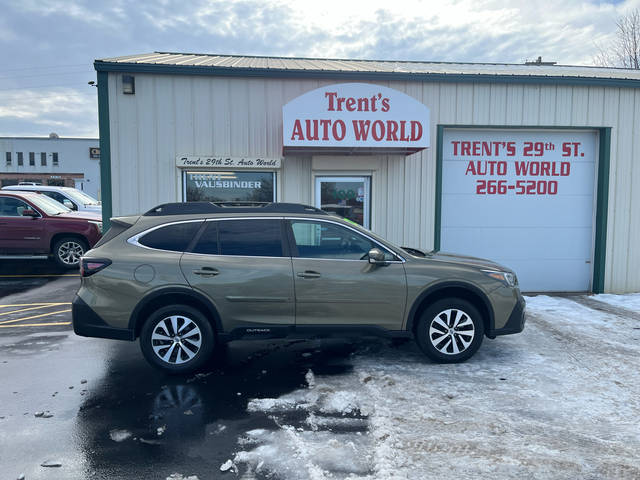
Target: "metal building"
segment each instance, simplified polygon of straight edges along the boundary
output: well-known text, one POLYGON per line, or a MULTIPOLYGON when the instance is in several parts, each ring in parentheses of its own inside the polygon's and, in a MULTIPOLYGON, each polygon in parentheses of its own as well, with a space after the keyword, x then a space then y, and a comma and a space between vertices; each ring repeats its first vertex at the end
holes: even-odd
POLYGON ((402 245, 488 257, 517 270, 524 291, 559 291, 628 292, 640 290, 640 214, 640 168, 633 165, 640 152, 640 73, 632 70, 535 64, 470 64, 229 56, 156 52, 94 61, 98 76, 103 212, 106 217, 139 212, 166 201, 214 200, 303 202, 334 211, 402 245))
POLYGON ((100 199, 100 157, 99 142, 97 138, 60 138, 57 134, 53 133, 46 137, 0 137, 0 186, 15 185, 21 182, 33 182, 45 185, 50 185, 74 187, 85 192, 95 198, 100 199))

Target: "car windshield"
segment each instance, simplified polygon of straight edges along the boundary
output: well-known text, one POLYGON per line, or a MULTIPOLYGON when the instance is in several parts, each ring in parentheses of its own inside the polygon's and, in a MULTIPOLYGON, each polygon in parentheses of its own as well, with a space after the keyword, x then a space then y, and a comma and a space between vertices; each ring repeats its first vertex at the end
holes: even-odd
POLYGON ((64 190, 64 193, 69 196, 73 200, 78 203, 85 205, 101 205, 97 200, 85 193, 76 189, 70 189, 68 190, 64 190))
POLYGON ((44 211, 48 215, 56 215, 73 211, 62 204, 44 195, 38 194, 39 195, 29 196, 28 200, 35 204, 39 208, 44 211))

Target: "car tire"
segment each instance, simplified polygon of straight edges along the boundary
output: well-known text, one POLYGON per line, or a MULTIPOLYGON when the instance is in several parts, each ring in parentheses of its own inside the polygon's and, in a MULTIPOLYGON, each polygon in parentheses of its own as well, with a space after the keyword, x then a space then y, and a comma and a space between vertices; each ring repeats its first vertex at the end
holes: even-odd
POLYGON ((447 298, 435 302, 426 308, 421 315, 416 328, 415 337, 420 348, 430 359, 439 363, 456 363, 465 361, 475 353, 482 343, 484 335, 484 320, 476 307, 468 301, 457 298, 447 298))
POLYGON ((86 241, 79 238, 70 236, 61 238, 54 243, 52 252, 54 260, 58 266, 68 269, 78 268, 80 265, 80 259, 89 249, 86 241))
POLYGON ((203 366, 211 356, 215 347, 215 336, 212 326, 205 316, 199 310, 187 305, 174 305, 161 308, 152 313, 143 325, 140 336, 140 346, 143 354, 150 364, 170 374, 183 374, 195 371, 203 366))

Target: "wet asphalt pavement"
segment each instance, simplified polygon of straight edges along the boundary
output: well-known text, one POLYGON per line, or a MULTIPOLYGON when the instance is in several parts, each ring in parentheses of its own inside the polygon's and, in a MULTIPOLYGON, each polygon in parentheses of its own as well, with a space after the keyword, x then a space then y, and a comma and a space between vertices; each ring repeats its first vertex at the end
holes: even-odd
POLYGON ((349 357, 356 347, 352 341, 336 340, 237 342, 219 352, 202 373, 186 377, 168 376, 152 368, 144 361, 137 343, 78 337, 72 332, 70 306, 80 281, 77 272, 60 272, 50 265, 29 266, 1 264, 0 275, 21 275, 59 274, 72 276, 32 277, 0 277, 0 478, 15 479, 24 473, 26 479, 164 479, 174 473, 198 476, 200 480, 221 477, 220 467, 237 449, 237 437, 254 428, 277 429, 274 419, 262 412, 247 412, 247 403, 250 398, 276 397, 305 385, 305 374, 310 368, 319 375, 341 374, 350 369, 349 357))

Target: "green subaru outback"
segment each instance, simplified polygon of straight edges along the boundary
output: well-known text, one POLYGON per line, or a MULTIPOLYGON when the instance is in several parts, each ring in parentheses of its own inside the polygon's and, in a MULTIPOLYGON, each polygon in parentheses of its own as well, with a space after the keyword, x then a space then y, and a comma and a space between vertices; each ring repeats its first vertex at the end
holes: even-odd
POLYGON ((522 332, 525 323, 524 302, 514 272, 489 261, 440 253, 424 253, 414 248, 398 247, 365 229, 316 208, 297 204, 223 204, 197 202, 163 204, 140 216, 113 218, 110 230, 81 260, 82 283, 73 304, 73 327, 78 335, 134 341, 139 338, 143 354, 151 364, 173 373, 189 372, 202 366, 220 343, 242 338, 264 339, 289 336, 374 335, 414 338, 426 356, 437 362, 462 362, 473 355, 486 337, 522 332))

